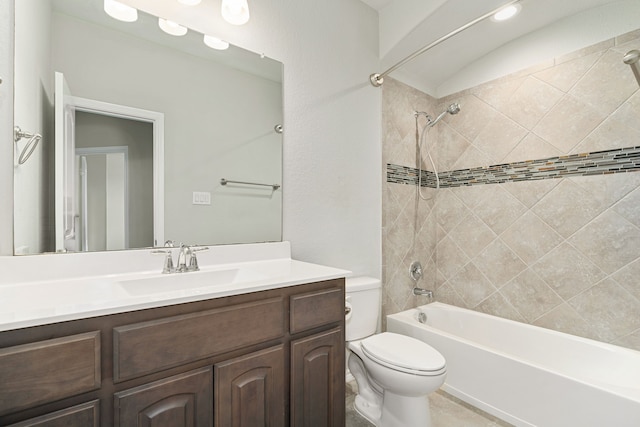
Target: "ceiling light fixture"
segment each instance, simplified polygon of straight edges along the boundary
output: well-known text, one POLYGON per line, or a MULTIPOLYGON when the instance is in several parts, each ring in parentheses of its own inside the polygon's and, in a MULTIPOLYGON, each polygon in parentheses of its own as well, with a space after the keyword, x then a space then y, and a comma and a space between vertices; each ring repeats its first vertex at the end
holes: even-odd
POLYGON ((117 1, 113 0, 104 0, 103 6, 106 13, 113 18, 121 21, 128 22, 133 22, 137 20, 138 16, 137 9, 123 4, 117 1))
POLYGON ((231 24, 236 25, 242 25, 249 21, 250 16, 249 11, 247 0, 222 0, 221 12, 222 16, 225 20, 231 24))
POLYGON ((201 1, 202 0, 178 0, 179 2, 185 5, 192 6, 198 5, 201 1))
POLYGON ((158 24, 161 29, 168 34, 175 36, 182 36, 186 34, 188 30, 187 28, 172 21, 161 18, 158 19, 158 24))
POLYGON ((520 12, 521 8, 521 4, 513 4, 515 5, 510 5, 500 10, 492 16, 492 20, 499 22, 507 20, 512 18, 520 12))
POLYGON ((208 46, 214 49, 219 50, 225 50, 229 48, 229 43, 218 38, 212 36, 206 35, 204 35, 204 43, 208 46))

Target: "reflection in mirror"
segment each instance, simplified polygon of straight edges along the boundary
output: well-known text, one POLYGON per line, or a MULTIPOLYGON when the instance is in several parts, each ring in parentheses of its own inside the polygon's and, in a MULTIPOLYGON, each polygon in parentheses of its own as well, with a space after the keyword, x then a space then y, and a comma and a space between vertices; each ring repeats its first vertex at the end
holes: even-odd
MULTIPOLYGON (((275 130, 282 122, 282 64, 233 46, 221 52, 203 44, 203 35, 190 30, 183 36, 171 36, 158 28, 158 18, 138 11, 138 20, 129 24, 114 20, 104 13, 101 0, 22 0, 16 3, 15 91, 14 122, 25 131, 43 134, 43 139, 29 160, 22 165, 14 161, 14 248, 16 254, 132 248, 162 245, 165 239, 184 243, 215 244, 281 241, 281 187, 221 184, 221 179, 281 185, 282 135, 275 130), (127 118, 111 114, 97 114, 86 108, 73 108, 74 119, 55 127, 54 121, 54 72, 62 73, 70 90, 68 99, 154 113, 163 116, 162 126, 153 125, 151 151, 148 140, 118 129, 115 124, 127 118), (75 135, 75 147, 64 163, 62 152, 56 153, 56 136, 75 135), (109 244, 105 219, 108 211, 118 219, 111 228, 120 230, 109 244), (88 149, 115 150, 108 147, 126 147, 128 155, 86 153, 88 149), (127 166, 124 175, 107 179, 106 164, 115 170, 127 166), (70 186, 63 197, 59 187, 61 168, 70 186), (108 186, 119 188, 109 200, 104 189, 108 186), (83 171, 93 178, 100 174, 100 183, 84 179, 83 171), (165 141, 157 148, 156 139, 165 141)), ((18 157, 26 140, 15 143, 14 151, 18 157)), ((148 133, 151 119, 139 123, 148 133)))

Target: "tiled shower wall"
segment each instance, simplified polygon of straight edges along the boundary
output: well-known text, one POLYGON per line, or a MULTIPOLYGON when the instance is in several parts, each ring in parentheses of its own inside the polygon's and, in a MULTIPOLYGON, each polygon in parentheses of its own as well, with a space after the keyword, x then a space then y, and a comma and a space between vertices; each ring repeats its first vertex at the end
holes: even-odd
MULTIPOLYGON (((383 314, 388 314, 424 303, 411 295, 412 282, 407 274, 412 260, 421 260, 426 274, 419 286, 436 290, 436 300, 532 324, 637 349, 640 343, 640 172, 608 173, 604 174, 443 188, 422 188, 426 201, 417 197, 416 186, 386 182, 383 197, 383 314)), ((384 177, 388 164, 416 167, 415 155, 416 137, 413 110, 423 110, 435 115, 453 101, 460 103, 462 111, 435 126, 426 136, 439 169, 444 172, 622 148, 640 146, 640 90, 628 66, 621 62, 626 51, 640 48, 640 30, 507 77, 437 100, 391 79, 384 84, 383 95, 384 177)))

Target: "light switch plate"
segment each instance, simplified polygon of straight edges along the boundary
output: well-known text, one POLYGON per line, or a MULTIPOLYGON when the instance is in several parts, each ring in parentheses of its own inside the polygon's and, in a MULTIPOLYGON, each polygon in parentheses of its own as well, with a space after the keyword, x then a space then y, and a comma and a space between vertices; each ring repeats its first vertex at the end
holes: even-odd
POLYGON ((193 195, 193 205, 210 205, 211 203, 211 194, 208 192, 195 192, 194 190, 193 195))

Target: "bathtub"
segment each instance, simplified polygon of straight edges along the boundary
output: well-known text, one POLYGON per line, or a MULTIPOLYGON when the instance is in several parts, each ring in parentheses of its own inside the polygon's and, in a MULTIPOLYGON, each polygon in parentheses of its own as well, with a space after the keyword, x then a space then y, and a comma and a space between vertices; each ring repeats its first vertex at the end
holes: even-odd
POLYGON ((456 397, 501 419, 517 426, 560 427, 640 427, 640 352, 440 303, 433 303, 418 308, 387 316, 387 330, 417 338, 429 344, 442 353, 447 362, 447 379, 442 389, 456 397), (420 311, 427 315, 426 325, 417 321, 420 311))

